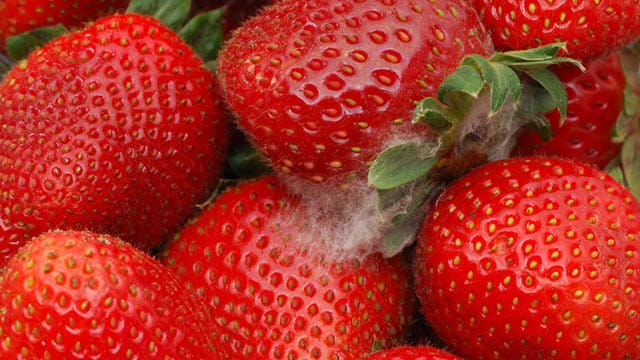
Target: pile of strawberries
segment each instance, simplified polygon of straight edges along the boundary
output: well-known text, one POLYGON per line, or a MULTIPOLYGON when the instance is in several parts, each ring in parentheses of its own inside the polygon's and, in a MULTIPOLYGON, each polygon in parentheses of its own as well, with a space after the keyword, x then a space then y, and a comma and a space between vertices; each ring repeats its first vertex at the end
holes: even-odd
POLYGON ((11 359, 638 359, 640 352, 640 130, 640 0, 228 0, 36 1, 4 0, 0 6, 0 359, 11 359))

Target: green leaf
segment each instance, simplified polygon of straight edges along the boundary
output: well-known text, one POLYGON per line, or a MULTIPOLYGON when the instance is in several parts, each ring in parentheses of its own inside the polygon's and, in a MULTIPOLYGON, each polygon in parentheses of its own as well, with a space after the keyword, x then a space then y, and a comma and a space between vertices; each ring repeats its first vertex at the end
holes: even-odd
POLYGON ((443 80, 439 86, 437 95, 439 100, 448 106, 452 109, 467 108, 470 101, 467 97, 477 98, 484 87, 484 80, 478 71, 472 66, 462 64, 452 73, 443 80))
POLYGON ((450 130, 453 126, 456 118, 449 112, 450 111, 434 98, 425 98, 417 103, 413 113, 413 123, 425 123, 437 134, 443 134, 450 130))
POLYGON ((606 169, 606 172, 611 176, 618 182, 624 186, 626 187, 627 185, 624 176, 622 168, 619 166, 611 166, 606 169))
POLYGON ((474 67, 481 76, 485 85, 489 85, 491 96, 490 100, 491 108, 489 116, 496 114, 502 107, 508 95, 511 95, 514 102, 518 102, 520 94, 520 90, 521 84, 516 72, 507 66, 497 62, 492 62, 481 56, 476 54, 472 54, 463 59, 462 64, 474 67))
POLYGON ((232 172, 239 178, 253 178, 268 173, 272 171, 260 152, 251 145, 245 144, 245 145, 232 147, 227 158, 227 161, 232 172))
POLYGON ((211 61, 209 61, 205 62, 205 67, 211 71, 211 72, 215 74, 216 73, 217 61, 213 60, 211 61))
POLYGON ((543 87, 552 98, 560 114, 560 125, 562 125, 567 113, 568 99, 564 84, 553 71, 545 68, 526 71, 524 72, 543 87))
POLYGON ((224 11, 223 9, 218 9, 200 14, 191 19, 178 33, 206 63, 216 59, 223 40, 221 21, 224 11))
POLYGON ((566 43, 554 43, 524 50, 519 50, 496 53, 490 57, 490 61, 496 63, 500 63, 519 71, 530 71, 542 69, 555 64, 568 63, 579 67, 584 71, 584 66, 577 60, 570 58, 557 56, 560 50, 566 49, 566 43))
POLYGON ((392 210, 395 214, 391 219, 391 227, 384 234, 383 243, 384 245, 383 252, 385 256, 394 256, 408 245, 415 240, 415 235, 420 224, 421 220, 424 216, 424 205, 428 198, 433 194, 437 185, 434 180, 427 176, 395 189, 378 191, 379 199, 379 208, 381 212, 392 210))
POLYGON ((375 159, 368 173, 368 181, 370 185, 379 190, 385 190, 392 189, 411 182, 427 174, 433 167, 438 162, 434 155, 436 149, 432 143, 424 143, 410 142, 391 147, 385 150, 375 159))
POLYGON ((68 29, 62 25, 56 25, 52 26, 42 27, 27 31, 18 35, 13 36, 7 39, 7 52, 14 62, 27 58, 30 53, 54 39, 68 33, 68 29))
POLYGON ((415 240, 416 234, 420 226, 420 221, 414 218, 410 221, 406 222, 401 225, 392 227, 384 234, 382 255, 386 257, 392 257, 398 254, 415 240))
POLYGON ((126 11, 128 13, 136 13, 151 16, 161 21, 164 25, 177 32, 185 22, 190 12, 191 6, 191 0, 131 0, 131 1, 126 11))
POLYGON ((513 102, 518 103, 520 98, 522 85, 517 73, 507 66, 499 63, 493 64, 496 74, 496 84, 493 84, 491 88, 491 115, 496 114, 503 105, 508 93, 511 97, 513 102))
POLYGON ((531 116, 527 117, 528 123, 524 126, 537 134, 545 142, 550 140, 552 136, 552 131, 549 122, 544 116, 540 115, 538 116, 531 116))

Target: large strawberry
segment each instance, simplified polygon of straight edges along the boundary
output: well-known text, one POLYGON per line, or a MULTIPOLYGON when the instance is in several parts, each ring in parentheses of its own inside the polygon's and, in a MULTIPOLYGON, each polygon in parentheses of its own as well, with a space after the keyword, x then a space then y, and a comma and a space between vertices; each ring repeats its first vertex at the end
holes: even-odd
POLYGON ((0 281, 0 358, 8 359, 214 359, 211 346, 210 319, 203 306, 167 269, 154 259, 120 239, 88 232, 57 231, 44 234, 27 243, 9 262, 0 281))
POLYGON ((0 49, 4 49, 7 38, 21 33, 25 31, 41 27, 61 24, 67 27, 81 27, 85 22, 98 18, 102 15, 111 14, 125 9, 129 0, 74 1, 64 0, 32 0, 28 1, 20 0, 5 0, 0 2, 0 49))
POLYGON ((640 29, 637 25, 640 20, 640 0, 608 0, 586 1, 564 0, 535 0, 524 2, 520 0, 471 0, 470 2, 479 13, 484 24, 491 34, 495 47, 501 50, 520 50, 560 41, 567 42, 567 54, 572 57, 582 59, 599 57, 625 45, 640 36, 640 29))
POLYGON ((476 169, 453 183, 439 198, 421 227, 414 259, 417 292, 425 316, 452 351, 468 359, 508 358, 513 359, 540 359, 636 358, 640 351, 640 292, 640 274, 637 259, 639 255, 637 241, 640 236, 640 205, 627 190, 605 173, 586 165, 556 159, 534 158, 518 158, 498 161, 476 169))
POLYGON ((323 244, 319 234, 329 233, 325 219, 308 218, 298 197, 293 197, 278 179, 272 175, 241 183, 225 191, 174 238, 162 255, 162 261, 170 267, 190 290, 200 295, 208 305, 214 320, 215 345, 220 359, 361 359, 377 348, 390 346, 399 341, 413 316, 415 303, 408 264, 400 257, 386 259, 376 254, 358 260, 344 253, 337 261, 323 244))
POLYGON ((35 52, 9 72, 0 86, 0 209, 0 243, 1 263, 27 239, 51 228, 89 229, 117 235, 143 248, 156 246, 176 231, 191 215, 195 204, 205 199, 215 181, 224 157, 227 139, 227 124, 213 76, 184 41, 154 18, 135 14, 124 14, 104 18, 83 30, 58 38, 35 52))
POLYGON ((585 64, 586 70, 581 72, 579 68, 562 66, 556 70, 560 79, 564 82, 568 97, 567 115, 561 126, 560 116, 557 110, 546 115, 550 125, 552 133, 549 140, 545 141, 533 131, 525 129, 519 136, 516 144, 513 153, 520 156, 533 155, 544 155, 554 157, 561 157, 592 164, 603 168, 620 153, 620 144, 614 142, 612 138, 613 129, 623 108, 626 80, 620 61, 620 54, 616 52, 608 56, 595 59, 585 64))
POLYGON ((441 81, 456 67, 464 55, 471 53, 487 55, 492 49, 474 10, 462 0, 426 1, 331 1, 281 0, 267 7, 237 30, 223 48, 217 67, 224 94, 240 125, 269 159, 276 170, 316 182, 332 181, 342 183, 352 176, 364 176, 370 162, 389 144, 410 138, 426 138, 430 132, 424 124, 410 124, 416 101, 434 94, 441 81))

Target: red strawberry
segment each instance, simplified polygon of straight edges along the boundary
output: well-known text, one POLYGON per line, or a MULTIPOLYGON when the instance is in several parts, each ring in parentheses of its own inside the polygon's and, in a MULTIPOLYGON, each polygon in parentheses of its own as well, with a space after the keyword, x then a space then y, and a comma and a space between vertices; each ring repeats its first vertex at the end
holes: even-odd
POLYGON ((421 227, 414 259, 417 292, 425 317, 453 351, 468 359, 539 359, 635 358, 640 352, 640 273, 637 258, 640 254, 637 241, 640 236, 640 205, 627 190, 605 173, 585 165, 561 160, 538 158, 522 158, 498 161, 476 169, 453 183, 439 198, 421 227))
POLYGON ((0 357, 4 359, 121 359, 212 359, 209 319, 200 302, 162 265, 144 253, 117 238, 87 232, 57 231, 44 234, 25 245, 9 262, 0 284, 0 357))
POLYGON ((111 14, 125 9, 130 0, 102 0, 98 1, 60 0, 32 0, 28 1, 20 0, 5 0, 0 2, 0 49, 4 49, 7 38, 35 28, 62 24, 70 28, 79 27, 85 22, 92 19, 96 19, 103 15, 111 14))
POLYGON ((637 25, 640 20, 640 0, 571 1, 567 0, 533 0, 525 2, 518 0, 471 0, 470 2, 479 13, 486 28, 490 31, 495 47, 500 50, 520 50, 561 41, 567 43, 567 55, 577 59, 596 58, 620 48, 640 36, 640 29, 637 25))
POLYGON ((530 130, 526 130, 519 136, 513 154, 522 156, 533 155, 542 155, 567 158, 582 162, 593 164, 603 169, 620 152, 620 145, 613 142, 611 136, 612 130, 623 108, 623 99, 626 82, 618 52, 607 57, 599 58, 586 64, 586 71, 582 72, 577 67, 560 67, 557 72, 560 79, 564 82, 568 96, 567 116, 562 126, 560 126, 560 116, 557 110, 550 113, 546 116, 551 126, 552 136, 549 141, 543 142, 540 136, 530 130))
POLYGON ((0 86, 0 208, 0 243, 1 263, 30 237, 52 228, 85 229, 116 235, 143 248, 156 246, 175 232, 191 215, 195 204, 205 199, 214 184, 224 158, 227 125, 212 74, 204 67, 203 63, 177 35, 151 17, 128 14, 103 18, 84 30, 56 39, 31 55, 7 74, 0 86))
MULTIPOLYGON (((327 250, 318 245, 317 239, 300 228, 305 220, 300 204, 273 175, 242 183, 225 191, 172 241, 162 256, 163 260, 191 290, 200 295, 209 306, 216 324, 214 329, 219 359, 245 359, 362 359, 378 346, 385 347, 392 345, 401 338, 415 310, 409 268, 400 257, 385 259, 375 254, 360 260, 351 259, 334 261, 327 250)), ((322 230, 323 221, 318 219, 313 230, 322 230)))
POLYGON ((333 1, 281 0, 267 7, 237 30, 223 48, 217 67, 224 94, 240 125, 269 159, 276 170, 316 182, 331 181, 342 183, 353 176, 364 176, 370 162, 390 143, 417 137, 424 139, 430 132, 424 124, 412 125, 411 120, 416 101, 434 95, 439 84, 458 64, 464 55, 471 53, 489 54, 491 47, 475 12, 463 0, 421 1, 405 0, 333 1))
POLYGON ((441 349, 425 345, 420 346, 401 346, 377 352, 370 356, 367 360, 462 360, 458 357, 441 349))

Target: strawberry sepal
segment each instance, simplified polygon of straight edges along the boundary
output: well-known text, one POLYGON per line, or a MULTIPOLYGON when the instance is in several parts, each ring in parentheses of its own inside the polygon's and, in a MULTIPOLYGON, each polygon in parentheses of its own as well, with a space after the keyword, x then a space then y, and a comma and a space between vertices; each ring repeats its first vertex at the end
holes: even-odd
MULTIPOLYGON (((224 8, 217 9, 202 13, 195 16, 186 23, 177 33, 208 65, 217 58, 218 53, 223 41, 223 33, 221 25, 221 20, 224 13, 224 8)), ((215 65, 212 70, 215 71, 215 65)))
POLYGON ((516 132, 527 124, 532 124, 544 136, 551 136, 548 122, 541 114, 553 108, 557 108, 563 119, 567 115, 567 95, 563 83, 547 66, 566 63, 582 68, 581 64, 573 59, 557 56, 565 44, 553 44, 530 50, 499 53, 487 58, 477 55, 470 55, 464 58, 458 68, 443 80, 437 91, 437 98, 425 98, 416 104, 413 122, 427 124, 437 137, 424 143, 412 142, 396 145, 383 151, 371 164, 368 176, 369 185, 378 190, 380 212, 384 218, 391 219, 390 229, 385 233, 384 248, 392 256, 406 246, 408 237, 415 229, 411 225, 430 192, 439 188, 438 184, 443 183, 487 161, 503 158, 508 155, 516 132))
POLYGON ((11 59, 15 62, 26 58, 31 52, 52 40, 69 32, 69 30, 61 24, 50 26, 37 28, 11 37, 7 39, 7 52, 11 59))
POLYGON ((190 0, 132 0, 129 5, 126 11, 128 13, 135 13, 154 17, 172 30, 177 31, 182 27, 190 14, 191 4, 190 0))

